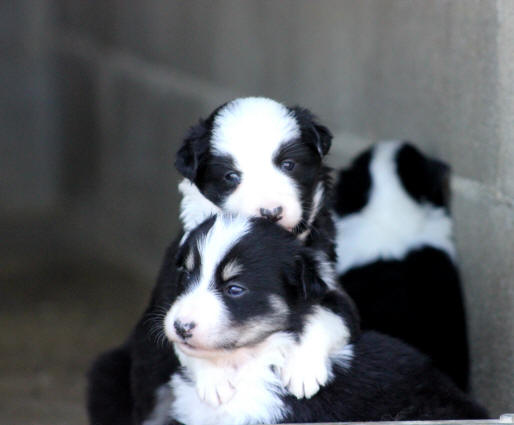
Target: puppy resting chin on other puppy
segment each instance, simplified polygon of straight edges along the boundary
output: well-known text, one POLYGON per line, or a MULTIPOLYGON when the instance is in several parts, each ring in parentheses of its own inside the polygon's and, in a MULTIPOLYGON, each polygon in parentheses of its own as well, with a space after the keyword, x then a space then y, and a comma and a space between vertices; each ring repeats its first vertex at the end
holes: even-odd
MULTIPOLYGON (((290 108, 267 98, 241 98, 223 105, 217 109, 205 120, 191 128, 177 156, 176 167, 186 178, 179 186, 182 193, 181 217, 186 233, 212 214, 221 212, 238 214, 249 217, 261 217, 275 223, 294 234, 317 252, 319 259, 327 269, 332 269, 335 258, 334 247, 334 228, 327 206, 326 195, 329 189, 329 169, 322 164, 331 144, 331 135, 328 129, 318 123, 309 111, 299 108, 290 108)), ((334 297, 326 300, 298 338, 296 349, 292 349, 287 363, 281 365, 283 382, 295 397, 312 397, 327 380, 330 375, 329 355, 336 349, 342 348, 358 334, 358 317, 351 300, 331 282, 334 297)))
MULTIPOLYGON (((289 395, 277 371, 284 367, 302 332, 319 312, 324 298, 330 297, 332 274, 327 274, 324 265, 318 261, 316 252, 304 246, 290 233, 265 220, 219 215, 208 219, 189 234, 175 257, 179 287, 163 296, 168 307, 161 325, 161 330, 172 343, 182 366, 171 378, 170 383, 174 397, 169 406, 171 418, 189 425, 229 425, 290 422, 332 421, 481 418, 486 417, 486 412, 463 394, 423 356, 396 340, 374 333, 365 334, 357 341, 331 353, 334 370, 330 372, 325 386, 312 398, 299 400, 289 395), (227 384, 206 396, 202 385, 205 375, 227 384), (210 396, 220 401, 215 404, 207 402, 210 396)), ((341 322, 341 333, 346 331, 341 322)))

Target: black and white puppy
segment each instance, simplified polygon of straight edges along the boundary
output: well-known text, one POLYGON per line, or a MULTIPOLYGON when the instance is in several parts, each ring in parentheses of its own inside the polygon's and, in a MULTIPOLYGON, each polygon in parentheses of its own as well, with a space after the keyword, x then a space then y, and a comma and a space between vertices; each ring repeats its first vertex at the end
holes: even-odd
POLYGON ((411 144, 404 142, 390 141, 377 144, 357 157, 348 168, 342 170, 336 183, 334 208, 337 233, 337 270, 342 285, 356 303, 362 317, 362 328, 376 330, 401 339, 431 357, 435 365, 452 378, 465 391, 468 387, 468 348, 464 308, 452 234, 452 223, 449 213, 449 167, 440 161, 427 157, 411 144))
MULTIPOLYGON (((290 108, 268 98, 241 98, 228 103, 215 110, 208 118, 192 128, 177 155, 176 166, 186 179, 178 186, 182 192, 181 217, 186 233, 210 215, 221 212, 266 218, 294 234, 308 246, 316 250, 329 268, 334 261, 334 229, 328 209, 329 170, 322 162, 329 150, 332 137, 328 129, 318 123, 309 111, 298 107, 290 108)), ((328 298, 316 321, 312 320, 304 330, 282 371, 284 381, 291 393, 300 398, 313 396, 326 381, 331 367, 328 359, 330 352, 347 344, 358 327, 358 318, 349 298, 343 309, 338 311, 343 305, 328 298), (342 321, 347 329, 343 334, 334 330, 342 327, 333 325, 342 321)))
MULTIPOLYGON (((309 111, 298 107, 290 108, 267 98, 246 98, 234 100, 219 107, 207 118, 191 128, 177 156, 176 167, 186 178, 179 186, 182 193, 181 216, 185 233, 169 247, 148 307, 125 345, 101 356, 94 364, 89 375, 88 406, 91 424, 126 423, 127 416, 136 423, 159 424, 160 406, 166 406, 169 393, 168 379, 178 366, 178 361, 169 348, 155 340, 155 323, 156 306, 162 306, 163 295, 174 281, 175 267, 170 261, 179 245, 195 227, 212 214, 220 211, 262 217, 281 226, 317 253, 318 261, 328 269, 334 267, 335 255, 334 241, 335 231, 327 200, 330 188, 329 170, 322 162, 331 145, 331 135, 327 128, 319 124, 309 111), (120 382, 130 383, 126 393, 120 392, 120 382)), ((334 286, 331 297, 324 298, 322 305, 302 328, 286 361, 280 368, 282 381, 290 393, 300 398, 313 396, 331 375, 330 354, 354 340, 360 332, 358 314, 352 302, 344 292, 334 286)), ((228 399, 237 390, 228 385, 224 375, 205 374, 197 380, 198 393, 210 403, 215 405, 228 399)))
MULTIPOLYGON (((365 334, 362 338, 330 354, 334 366, 326 386, 310 399, 298 399, 289 395, 277 370, 283 368, 308 322, 318 321, 318 314, 323 311, 322 300, 331 295, 335 275, 318 257, 317 253, 305 247, 290 233, 265 220, 221 215, 208 219, 190 233, 176 256, 178 283, 167 295, 161 327, 168 340, 172 342, 182 367, 170 380, 174 398, 168 405, 170 418, 191 425, 227 425, 292 422, 401 420, 428 419, 477 419, 487 417, 486 412, 460 391, 423 356, 397 340, 375 333, 365 334), (206 374, 227 383, 213 395, 221 400, 217 406, 207 402, 200 384, 206 374)), ((342 333, 348 331, 340 324, 342 333)))

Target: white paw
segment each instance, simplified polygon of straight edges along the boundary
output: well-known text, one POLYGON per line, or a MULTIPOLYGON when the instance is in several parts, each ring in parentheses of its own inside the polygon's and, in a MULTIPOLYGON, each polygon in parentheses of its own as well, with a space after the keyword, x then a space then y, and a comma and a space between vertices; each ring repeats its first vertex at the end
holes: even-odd
POLYGON ((281 377, 283 385, 287 388, 289 392, 299 399, 304 398, 310 398, 317 393, 322 386, 326 384, 331 375, 331 370, 330 361, 326 358, 307 350, 299 346, 292 351, 290 357, 286 360, 284 365, 281 370, 281 377))
POLYGON ((201 375, 196 377, 196 389, 200 399, 212 406, 217 407, 231 400, 236 391, 235 385, 232 382, 228 371, 224 370, 210 369, 203 369, 201 375))

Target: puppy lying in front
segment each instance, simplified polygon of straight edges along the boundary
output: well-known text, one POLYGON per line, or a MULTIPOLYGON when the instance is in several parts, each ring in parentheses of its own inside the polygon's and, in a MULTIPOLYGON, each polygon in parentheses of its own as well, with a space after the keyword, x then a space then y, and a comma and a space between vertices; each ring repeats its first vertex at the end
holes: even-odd
POLYGON ((357 342, 348 345, 332 355, 333 369, 327 385, 310 399, 298 399, 288 393, 277 371, 282 367, 302 330, 316 314, 324 298, 330 296, 334 272, 318 261, 315 251, 302 245, 291 233, 267 220, 224 215, 210 217, 189 233, 173 260, 180 274, 177 286, 169 286, 164 298, 167 304, 154 307, 166 309, 161 330, 173 345, 182 366, 171 378, 174 399, 170 403, 171 418, 189 425, 340 421, 472 419, 486 418, 486 412, 433 367, 426 357, 396 339, 372 332, 365 333, 357 342), (236 386, 238 391, 229 400, 216 406, 204 401, 196 387, 198 377, 207 375, 227 377, 227 388, 219 388, 216 397, 221 399, 236 386))

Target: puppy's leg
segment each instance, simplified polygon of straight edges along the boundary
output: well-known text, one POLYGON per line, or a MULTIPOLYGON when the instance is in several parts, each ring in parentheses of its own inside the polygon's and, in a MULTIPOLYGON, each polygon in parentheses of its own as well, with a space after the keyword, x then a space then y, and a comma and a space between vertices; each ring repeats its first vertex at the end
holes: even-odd
POLYGON ((127 346, 122 346, 104 353, 96 359, 88 374, 87 405, 90 423, 94 425, 125 425, 132 422, 132 402, 130 376, 130 370, 131 364, 130 351, 127 346))
POLYGON ((309 398, 318 392, 320 388, 332 379, 332 367, 330 356, 348 344, 356 340, 360 332, 358 314, 352 302, 344 292, 337 290, 332 290, 325 295, 320 305, 316 306, 313 312, 308 318, 301 333, 299 342, 293 346, 281 370, 281 378, 284 386, 297 398, 309 398))

